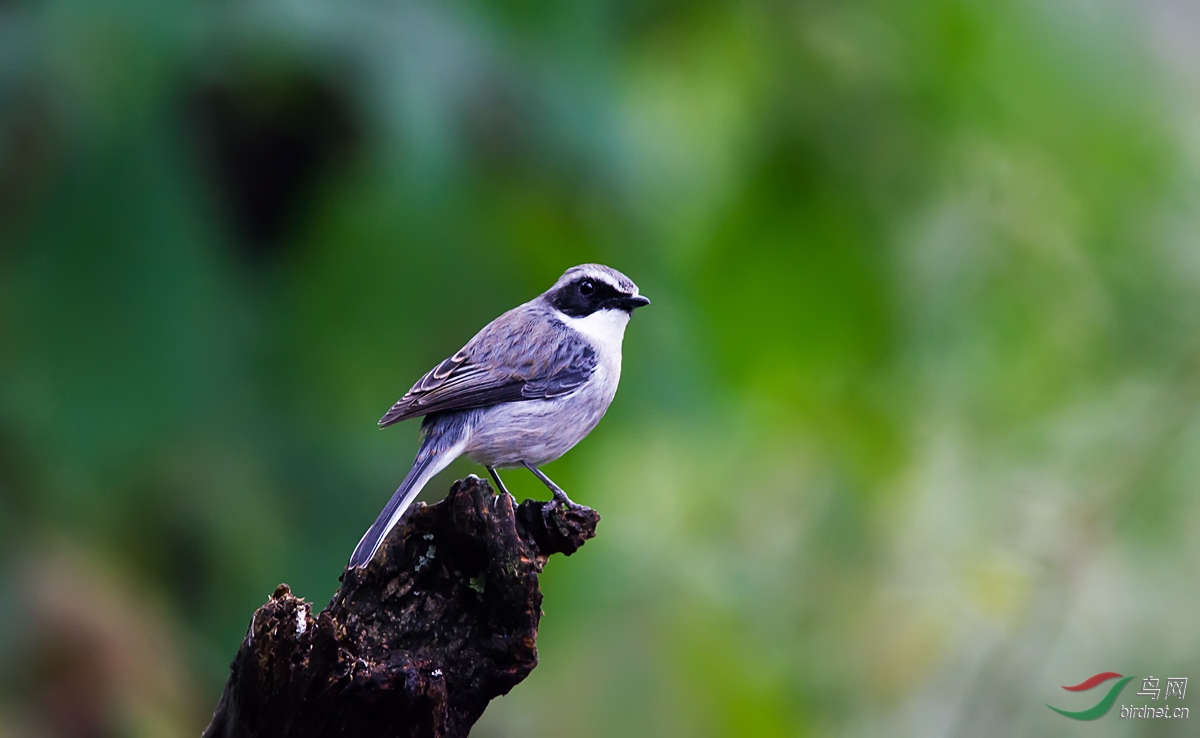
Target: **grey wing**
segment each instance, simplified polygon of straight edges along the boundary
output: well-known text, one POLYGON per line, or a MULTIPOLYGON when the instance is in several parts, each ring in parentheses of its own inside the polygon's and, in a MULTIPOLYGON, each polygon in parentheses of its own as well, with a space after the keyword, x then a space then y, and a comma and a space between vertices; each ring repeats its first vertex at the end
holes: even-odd
POLYGON ((544 399, 570 393, 587 381, 595 371, 597 360, 595 352, 577 333, 555 320, 527 321, 510 311, 488 326, 461 350, 435 367, 417 382, 378 422, 381 427, 435 412, 483 407, 508 402, 544 399))

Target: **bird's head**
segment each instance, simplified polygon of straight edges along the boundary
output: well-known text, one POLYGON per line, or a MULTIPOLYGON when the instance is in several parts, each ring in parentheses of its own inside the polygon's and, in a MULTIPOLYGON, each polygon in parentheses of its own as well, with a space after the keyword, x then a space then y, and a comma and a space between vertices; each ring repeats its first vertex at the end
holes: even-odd
POLYGON ((574 318, 582 318, 601 311, 614 310, 630 314, 634 309, 650 304, 649 300, 639 294, 638 287, 628 277, 614 269, 600 264, 584 264, 568 269, 543 296, 554 307, 565 315, 574 318))

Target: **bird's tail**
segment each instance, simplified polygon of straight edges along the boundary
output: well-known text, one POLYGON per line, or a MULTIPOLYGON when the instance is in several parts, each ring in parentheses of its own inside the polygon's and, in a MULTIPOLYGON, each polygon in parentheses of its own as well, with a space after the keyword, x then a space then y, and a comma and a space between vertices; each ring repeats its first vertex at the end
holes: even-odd
POLYGON ((366 532, 356 547, 349 561, 349 567, 365 567, 374 556, 384 539, 428 481, 460 455, 465 445, 465 439, 459 438, 454 444, 445 444, 443 435, 435 432, 427 435, 409 472, 370 528, 366 532))

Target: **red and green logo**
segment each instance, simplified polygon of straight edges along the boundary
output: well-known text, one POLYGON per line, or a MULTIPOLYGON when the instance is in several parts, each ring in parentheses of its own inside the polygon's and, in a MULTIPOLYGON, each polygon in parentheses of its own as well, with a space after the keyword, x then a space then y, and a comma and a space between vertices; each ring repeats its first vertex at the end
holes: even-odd
POLYGON ((1119 679, 1099 702, 1089 709, 1073 712, 1060 709, 1047 704, 1049 708, 1071 719, 1084 721, 1097 719, 1105 715, 1112 707, 1122 690, 1135 676, 1124 676, 1115 672, 1104 672, 1094 675, 1078 685, 1062 687, 1068 691, 1077 692, 1090 690, 1099 685, 1112 679, 1119 679))

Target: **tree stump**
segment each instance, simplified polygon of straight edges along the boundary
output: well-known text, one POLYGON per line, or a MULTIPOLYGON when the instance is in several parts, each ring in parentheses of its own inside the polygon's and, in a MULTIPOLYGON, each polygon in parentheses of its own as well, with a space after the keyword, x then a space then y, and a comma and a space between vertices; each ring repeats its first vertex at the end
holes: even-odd
POLYGON ((409 510, 365 569, 346 569, 339 590, 319 616, 283 583, 255 614, 231 667, 231 675, 203 738, 356 736, 450 738, 466 736, 491 699, 507 693, 537 665, 536 639, 542 599, 537 577, 551 554, 573 554, 594 532, 600 516, 588 508, 574 509, 528 500, 515 507, 511 495, 494 495, 488 483, 472 475, 455 483, 446 499, 432 505, 418 504, 409 510))

